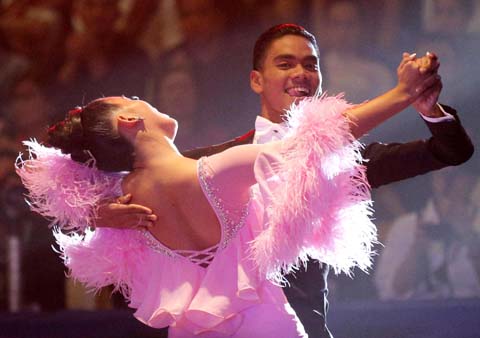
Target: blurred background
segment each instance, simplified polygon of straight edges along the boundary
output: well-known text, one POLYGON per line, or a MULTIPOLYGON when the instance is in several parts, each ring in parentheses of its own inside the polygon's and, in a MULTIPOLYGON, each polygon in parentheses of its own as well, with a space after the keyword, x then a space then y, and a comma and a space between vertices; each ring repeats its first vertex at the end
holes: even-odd
MULTIPOLYGON (((347 100, 358 104, 394 86, 396 79, 396 69, 403 51, 423 53, 430 51, 437 53, 441 63, 440 72, 444 85, 440 101, 456 108, 464 125, 478 147, 480 120, 479 105, 480 0, 358 0, 354 1, 292 0, 0 0, 0 337, 18 337, 6 328, 20 328, 20 323, 59 323, 83 313, 87 325, 94 325, 90 313, 122 313, 118 315, 105 315, 104 322, 123 324, 144 337, 149 335, 129 316, 122 317, 126 307, 124 301, 109 290, 93 295, 67 279, 61 261, 52 249, 53 242, 47 221, 31 213, 23 199, 23 191, 13 166, 23 140, 34 137, 41 141, 50 122, 64 116, 68 110, 98 97, 114 95, 137 96, 150 102, 160 110, 176 118, 181 126, 176 142, 180 150, 221 142, 244 133, 253 127, 260 102, 248 85, 254 41, 263 31, 275 24, 289 22, 300 24, 315 35, 319 44, 323 89, 330 94, 345 92, 347 100)), ((407 327, 420 318, 411 312, 412 307, 436 325, 447 324, 452 312, 465 317, 480 309, 480 194, 479 157, 478 153, 466 164, 374 190, 376 223, 383 246, 378 246, 374 269, 368 275, 358 271, 354 278, 329 276, 330 321, 335 337, 362 336, 374 337, 370 330, 381 315, 386 316, 381 328, 391 333, 399 315, 405 315, 407 327)), ((429 132, 415 111, 407 110, 365 137, 363 141, 401 142, 428 137, 429 132)), ((448 330, 424 328, 421 335, 398 333, 398 337, 443 337, 448 330)), ((81 337, 121 337, 113 334, 94 335, 91 331, 81 337)), ((43 336, 32 331, 27 337, 57 337, 52 331, 43 336)))

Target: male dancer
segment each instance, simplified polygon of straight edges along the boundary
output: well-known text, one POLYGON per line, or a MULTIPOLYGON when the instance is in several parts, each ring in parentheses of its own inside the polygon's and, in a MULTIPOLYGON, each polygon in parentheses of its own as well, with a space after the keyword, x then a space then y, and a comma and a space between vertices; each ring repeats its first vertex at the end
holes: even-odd
MULTIPOLYGON (((210 155, 236 145, 254 142, 261 143, 282 138, 286 128, 282 124, 284 113, 294 102, 313 95, 321 91, 321 74, 319 68, 318 48, 314 36, 302 27, 291 24, 276 25, 263 33, 255 44, 250 82, 252 90, 261 97, 261 116, 257 118, 255 129, 240 137, 220 145, 188 151, 183 154, 193 158, 210 155)), ((367 175, 370 184, 373 188, 451 165, 457 165, 467 160, 473 152, 473 145, 462 127, 454 110, 446 106, 441 106, 436 103, 442 87, 438 77, 428 88, 411 88, 411 97, 399 98, 392 93, 395 110, 402 110, 411 104, 420 112, 432 133, 432 137, 427 140, 420 140, 402 144, 388 144, 374 143, 367 146, 363 154, 366 159, 367 175)), ((285 292, 292 306, 298 309, 297 314, 311 337, 332 337, 326 325, 327 299, 327 277, 329 270, 328 265, 320 264, 320 279, 307 283, 306 274, 298 272, 294 278, 290 278, 291 285, 285 292), (303 311, 306 307, 312 311, 303 311)), ((113 226, 118 227, 147 226, 157 218, 149 208, 128 203, 130 196, 123 196, 114 203, 103 206, 99 209, 99 218, 96 226, 113 226)), ((436 57, 432 54, 426 59, 425 69, 438 69, 436 57)), ((415 56, 404 55, 404 61, 414 60, 415 56)))

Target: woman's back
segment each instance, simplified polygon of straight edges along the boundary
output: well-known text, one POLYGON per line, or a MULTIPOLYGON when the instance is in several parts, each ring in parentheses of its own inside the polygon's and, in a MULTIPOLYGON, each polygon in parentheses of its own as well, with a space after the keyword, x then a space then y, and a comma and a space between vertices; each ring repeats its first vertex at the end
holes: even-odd
POLYGON ((161 215, 149 230, 156 239, 169 248, 175 250, 202 250, 213 246, 219 243, 221 236, 221 229, 219 221, 200 185, 198 177, 197 162, 186 158, 181 158, 173 170, 166 172, 164 168, 151 167, 147 169, 136 169, 123 180, 122 185, 123 192, 132 194, 132 203, 148 206, 157 215, 161 215))

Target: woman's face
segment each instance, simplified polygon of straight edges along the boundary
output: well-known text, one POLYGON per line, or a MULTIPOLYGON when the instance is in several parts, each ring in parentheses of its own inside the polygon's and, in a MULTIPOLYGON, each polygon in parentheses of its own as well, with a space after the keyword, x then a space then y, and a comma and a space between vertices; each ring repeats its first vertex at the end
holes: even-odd
POLYGON ((173 140, 176 135, 178 126, 177 121, 166 114, 160 112, 154 107, 147 102, 136 98, 129 98, 122 96, 118 97, 109 97, 101 99, 121 107, 121 110, 117 114, 122 114, 129 118, 135 119, 136 118, 142 118, 146 130, 161 130, 169 138, 173 140))

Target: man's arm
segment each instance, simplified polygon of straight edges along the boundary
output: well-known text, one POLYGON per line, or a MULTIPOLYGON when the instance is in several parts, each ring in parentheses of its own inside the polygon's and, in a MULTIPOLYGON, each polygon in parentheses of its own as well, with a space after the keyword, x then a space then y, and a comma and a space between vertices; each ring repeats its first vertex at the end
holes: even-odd
POLYGON ((189 150, 182 152, 183 156, 194 159, 198 159, 204 156, 210 156, 221 152, 234 146, 245 144, 251 144, 253 141, 255 130, 251 130, 243 135, 236 138, 223 143, 210 146, 202 147, 189 150))
POLYGON ((435 123, 425 121, 433 136, 426 140, 421 140, 405 143, 393 143, 389 144, 373 143, 367 146, 363 153, 364 158, 366 159, 367 175, 368 180, 372 188, 376 188, 382 185, 409 178, 449 166, 458 165, 466 161, 472 156, 474 149, 472 142, 461 124, 458 116, 455 110, 449 106, 442 105, 443 109, 454 117, 454 120, 435 123))

